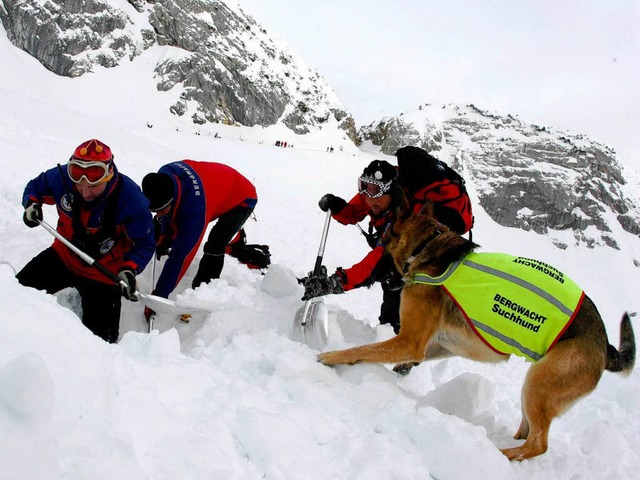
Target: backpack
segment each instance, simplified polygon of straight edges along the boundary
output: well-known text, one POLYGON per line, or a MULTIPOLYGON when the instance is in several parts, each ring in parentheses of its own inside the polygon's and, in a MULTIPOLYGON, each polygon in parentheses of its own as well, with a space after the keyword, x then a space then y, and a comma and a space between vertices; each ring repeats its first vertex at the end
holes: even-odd
POLYGON ((246 234, 243 228, 238 233, 225 248, 225 253, 235 258, 241 263, 245 264, 249 269, 266 269, 270 264, 270 253, 268 245, 248 244, 246 242, 246 234))
POLYGON ((413 210, 418 212, 426 201, 432 201, 434 205, 434 214, 437 219, 459 234, 463 234, 471 230, 474 220, 470 201, 463 177, 445 163, 437 159, 421 148, 413 146, 406 146, 397 150, 396 155, 398 162, 398 180, 406 195, 413 210))

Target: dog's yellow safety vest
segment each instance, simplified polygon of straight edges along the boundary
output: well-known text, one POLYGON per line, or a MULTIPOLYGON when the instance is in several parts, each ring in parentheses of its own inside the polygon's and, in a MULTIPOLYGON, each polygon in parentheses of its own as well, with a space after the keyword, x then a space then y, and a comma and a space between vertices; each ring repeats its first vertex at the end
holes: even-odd
POLYGON ((545 355, 571 323, 584 297, 584 292, 570 279, 550 265, 533 259, 497 253, 471 253, 462 259, 450 265, 442 275, 434 278, 420 272, 414 276, 413 283, 442 286, 462 311, 471 327, 494 351, 504 354, 514 354, 535 362, 545 355))

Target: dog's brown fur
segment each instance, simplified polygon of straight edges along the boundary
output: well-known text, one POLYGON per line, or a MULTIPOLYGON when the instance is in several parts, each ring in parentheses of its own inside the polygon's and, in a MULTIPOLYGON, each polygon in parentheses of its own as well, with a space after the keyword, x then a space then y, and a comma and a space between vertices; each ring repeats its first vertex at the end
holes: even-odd
MULTIPOLYGON (((575 401, 591 392, 596 386, 604 370, 631 373, 635 358, 635 340, 629 317, 625 314, 621 322, 620 351, 609 344, 603 322, 593 302, 586 295, 575 319, 556 344, 542 359, 531 366, 526 376, 522 391, 522 420, 514 439, 525 439, 524 444, 514 448, 503 449, 502 453, 512 460, 521 460, 542 454, 548 449, 548 435, 551 421, 569 408, 575 401)), ((320 354, 317 359, 325 365, 352 364, 363 362, 409 364, 456 355, 483 362, 499 362, 509 358, 493 351, 472 331, 460 310, 440 287, 407 283, 402 292, 400 308, 401 324, 399 334, 390 340, 339 351, 334 351, 320 354)), ((432 209, 407 218, 399 217, 387 236, 387 247, 399 271, 403 272, 408 282, 418 271, 433 276, 441 275, 449 264, 471 251, 476 245, 451 231, 432 217, 432 209)))

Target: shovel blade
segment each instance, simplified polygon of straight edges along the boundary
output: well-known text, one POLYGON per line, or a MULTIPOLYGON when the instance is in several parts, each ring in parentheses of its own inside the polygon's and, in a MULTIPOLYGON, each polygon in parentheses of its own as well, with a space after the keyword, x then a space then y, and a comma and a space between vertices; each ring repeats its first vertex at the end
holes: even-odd
POLYGON ((322 297, 318 297, 306 301, 304 305, 297 310, 294 320, 291 338, 295 341, 300 342, 316 350, 321 351, 326 347, 328 340, 328 310, 322 297))
POLYGON ((138 292, 137 297, 141 303, 158 313, 166 313, 178 315, 194 313, 205 310, 195 307, 186 307, 178 306, 175 302, 165 298, 154 295, 138 292))

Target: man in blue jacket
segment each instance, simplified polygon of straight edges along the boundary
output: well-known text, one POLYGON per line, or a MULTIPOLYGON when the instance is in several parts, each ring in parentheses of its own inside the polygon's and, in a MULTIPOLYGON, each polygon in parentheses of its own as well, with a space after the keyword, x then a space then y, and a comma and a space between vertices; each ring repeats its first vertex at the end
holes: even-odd
POLYGON ((81 296, 83 324, 98 336, 111 343, 118 340, 121 303, 121 295, 134 302, 136 287, 135 276, 141 272, 152 257, 154 249, 153 225, 147 202, 139 187, 128 177, 118 172, 110 148, 99 140, 91 139, 78 146, 65 166, 60 165, 42 173, 27 184, 23 195, 24 223, 31 228, 36 227, 43 218, 41 204, 56 205, 59 217, 56 228, 60 234, 125 282, 126 287, 117 285, 96 268, 88 265, 60 241, 56 239, 51 246, 32 259, 16 276, 20 283, 52 294, 68 287, 75 287, 81 296))

